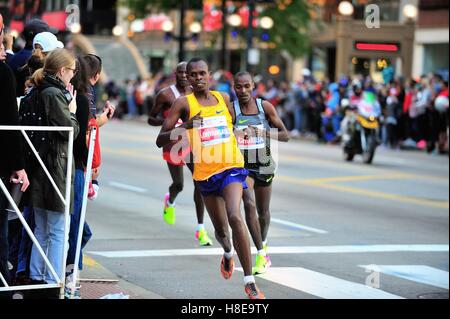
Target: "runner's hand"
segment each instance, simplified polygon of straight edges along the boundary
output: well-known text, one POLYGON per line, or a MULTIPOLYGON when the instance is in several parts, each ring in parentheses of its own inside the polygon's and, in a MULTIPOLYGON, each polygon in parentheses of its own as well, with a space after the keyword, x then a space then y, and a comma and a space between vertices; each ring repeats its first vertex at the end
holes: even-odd
POLYGON ((201 112, 199 112, 199 113, 189 120, 183 123, 183 125, 179 126, 186 129, 189 130, 195 127, 196 128, 201 127, 201 126, 203 123, 203 117, 201 117, 201 112))
POLYGON ((249 138, 249 132, 247 128, 243 129, 235 129, 235 133, 234 131, 236 137, 238 138, 245 139, 245 140, 249 138))
POLYGON ((253 136, 260 136, 265 137, 266 135, 266 130, 262 130, 258 128, 253 126, 249 126, 250 135, 253 136))

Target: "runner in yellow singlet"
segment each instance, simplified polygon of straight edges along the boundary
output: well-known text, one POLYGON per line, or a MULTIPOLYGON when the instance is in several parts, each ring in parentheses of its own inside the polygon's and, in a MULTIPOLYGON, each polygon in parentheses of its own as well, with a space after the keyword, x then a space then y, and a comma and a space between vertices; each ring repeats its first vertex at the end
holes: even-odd
POLYGON ((162 147, 182 137, 183 130, 188 130, 189 142, 194 158, 194 180, 197 181, 202 193, 206 207, 215 229, 216 238, 224 250, 220 268, 222 276, 226 279, 230 279, 234 271, 233 246, 236 251, 244 272, 244 289, 250 299, 265 299, 264 295, 255 284, 255 279, 252 273, 252 263, 248 230, 242 217, 240 207, 243 194, 243 189, 247 187, 245 181, 249 172, 244 168, 244 159, 237 145, 236 138, 233 131, 234 113, 228 95, 209 90, 209 81, 210 75, 208 64, 202 59, 197 58, 190 60, 187 67, 188 79, 193 89, 193 93, 178 99, 174 102, 168 117, 165 121, 157 140, 158 147, 162 147), (176 127, 179 118, 184 122, 180 127, 176 127), (229 225, 232 230, 233 245, 229 232, 229 225))

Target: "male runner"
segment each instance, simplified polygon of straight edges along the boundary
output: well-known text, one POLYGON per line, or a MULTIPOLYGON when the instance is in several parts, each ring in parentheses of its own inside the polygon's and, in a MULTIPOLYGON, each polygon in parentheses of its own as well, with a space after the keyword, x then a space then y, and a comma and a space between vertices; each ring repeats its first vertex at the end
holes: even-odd
POLYGON ((258 251, 252 274, 263 274, 271 264, 270 259, 267 255, 267 235, 270 222, 270 203, 272 191, 272 186, 276 165, 271 154, 270 138, 285 142, 289 141, 289 134, 273 105, 269 102, 253 98, 253 92, 255 85, 252 76, 247 72, 241 72, 235 75, 234 88, 238 100, 234 102, 236 135, 239 147, 244 155, 245 167, 250 172, 246 182, 248 187, 244 192, 243 198, 247 225, 258 251), (272 132, 270 128, 278 129, 272 132))
MULTIPOLYGON (((166 223, 171 225, 175 223, 176 218, 175 211, 175 200, 178 195, 183 189, 184 185, 183 174, 183 167, 185 164, 185 158, 191 153, 189 148, 180 149, 180 152, 171 152, 173 144, 168 144, 163 149, 163 158, 167 163, 173 182, 169 188, 169 192, 165 195, 164 210, 163 217, 166 223)), ((162 126, 165 119, 169 116, 171 107, 174 101, 180 97, 192 92, 191 88, 186 76, 186 62, 181 62, 177 67, 175 71, 176 80, 176 84, 162 90, 157 94, 154 106, 149 115, 148 124, 154 126, 162 126)), ((213 244, 204 226, 204 205, 200 190, 194 181, 195 190, 194 191, 194 200, 196 208, 197 218, 198 223, 197 230, 195 235, 198 241, 201 246, 209 246, 213 244)), ((193 163, 186 163, 192 174, 194 167, 193 163)), ((176 123, 181 125, 181 120, 176 123)))
POLYGON ((229 231, 229 225, 232 230, 232 237, 234 246, 244 271, 244 279, 245 291, 250 299, 264 299, 264 294, 257 288, 252 271, 250 245, 247 229, 240 212, 240 204, 248 172, 244 167, 244 159, 238 148, 233 129, 234 113, 228 95, 214 91, 210 91, 209 86, 210 72, 207 64, 203 59, 195 58, 190 61, 187 66, 187 77, 193 89, 193 93, 179 99, 173 104, 171 112, 164 123, 157 141, 158 147, 162 147, 174 140, 182 138, 183 128, 188 130, 189 142, 194 158, 194 178, 200 187, 208 213, 214 225, 216 238, 224 249, 224 255, 221 261, 221 274, 226 279, 230 279, 234 271, 233 248, 229 231), (180 128, 176 129, 177 122, 180 117, 184 122, 180 128))

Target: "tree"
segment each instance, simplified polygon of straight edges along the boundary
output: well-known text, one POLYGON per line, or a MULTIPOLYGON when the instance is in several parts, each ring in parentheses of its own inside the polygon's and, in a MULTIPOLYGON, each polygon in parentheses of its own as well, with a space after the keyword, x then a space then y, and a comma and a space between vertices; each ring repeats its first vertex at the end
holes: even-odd
MULTIPOLYGON (((144 17, 153 9, 160 9, 164 11, 168 11, 180 7, 181 0, 119 0, 120 4, 129 8, 132 14, 138 17, 144 17)), ((192 9, 201 10, 203 1, 201 0, 187 0, 187 8, 192 9)))
MULTIPOLYGON (((268 16, 272 18, 274 22, 274 27, 269 31, 271 42, 275 43, 278 50, 285 50, 294 58, 300 57, 307 53, 310 47, 310 41, 309 32, 313 20, 311 16, 314 6, 307 0, 283 0, 263 1, 257 0, 256 2, 265 7, 260 16, 268 16)), ((159 9, 166 11, 179 7, 181 0, 121 0, 122 4, 129 7, 132 13, 137 17, 145 16, 152 9, 159 9)), ((188 0, 189 8, 201 9, 203 1, 199 0, 188 0)), ((245 39, 245 30, 241 34, 245 39)), ((241 3, 245 1, 235 1, 235 3, 241 3)))
POLYGON ((309 32, 311 28, 312 20, 311 13, 315 8, 306 0, 283 0, 281 1, 276 1, 277 5, 271 5, 266 7, 262 14, 271 17, 274 22, 274 27, 269 31, 270 37, 279 50, 286 50, 292 57, 297 58, 302 56, 310 49, 310 39, 309 32))

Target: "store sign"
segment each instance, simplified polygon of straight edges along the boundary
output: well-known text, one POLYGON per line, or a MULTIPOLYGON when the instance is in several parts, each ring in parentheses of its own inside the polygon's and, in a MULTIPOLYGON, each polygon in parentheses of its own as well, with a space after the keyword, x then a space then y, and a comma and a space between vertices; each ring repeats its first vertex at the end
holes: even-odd
POLYGON ((400 52, 400 45, 396 43, 375 43, 359 42, 355 42, 355 49, 359 51, 381 52, 400 52))

